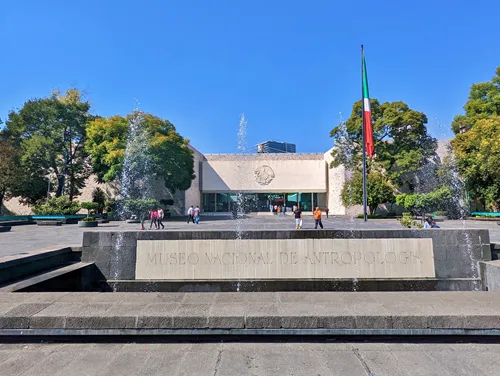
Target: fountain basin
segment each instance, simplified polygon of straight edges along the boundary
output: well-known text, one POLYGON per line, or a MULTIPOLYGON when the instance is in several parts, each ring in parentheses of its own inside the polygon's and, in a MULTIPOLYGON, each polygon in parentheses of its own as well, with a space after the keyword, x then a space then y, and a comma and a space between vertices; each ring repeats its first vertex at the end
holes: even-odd
POLYGON ((106 232, 86 232, 83 237, 82 262, 93 262, 105 278, 99 284, 114 286, 114 290, 129 291, 147 290, 162 291, 239 291, 242 287, 246 291, 334 290, 360 289, 365 290, 470 290, 483 289, 479 273, 478 262, 492 260, 488 231, 475 229, 403 230, 304 230, 300 231, 279 230, 246 231, 241 234, 231 231, 172 231, 164 232, 142 231, 106 232), (248 255, 253 253, 253 262, 243 265, 237 254, 243 252, 248 255), (296 263, 282 261, 287 258, 296 257, 296 263), (208 257, 209 262, 200 263, 202 257, 208 257), (373 255, 378 255, 378 262, 372 262, 373 255), (316 257, 314 265, 307 257, 316 257), (318 260, 318 252, 323 252, 318 260), (412 268, 407 266, 411 260, 412 268))

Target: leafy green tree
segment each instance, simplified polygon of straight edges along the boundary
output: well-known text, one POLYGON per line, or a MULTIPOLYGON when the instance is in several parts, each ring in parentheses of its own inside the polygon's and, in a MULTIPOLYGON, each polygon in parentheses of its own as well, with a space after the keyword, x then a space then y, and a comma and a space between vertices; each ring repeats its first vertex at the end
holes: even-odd
POLYGON ((7 120, 5 133, 20 151, 20 160, 24 170, 29 174, 37 174, 43 176, 56 176, 53 186, 58 197, 66 193, 71 201, 83 186, 85 178, 89 176, 89 169, 86 164, 87 155, 84 148, 87 122, 91 119, 89 102, 83 100, 79 91, 75 89, 69 89, 63 96, 57 91, 47 98, 38 98, 27 101, 19 111, 11 111, 7 120))
POLYGON ((471 87, 468 100, 464 106, 465 114, 456 116, 452 124, 452 128, 455 133, 456 134, 467 131, 474 127, 477 122, 492 116, 496 115, 500 116, 500 67, 497 67, 495 75, 491 81, 474 84, 471 87))
POLYGON ((472 85, 468 100, 464 106, 465 114, 456 116, 452 124, 452 128, 455 133, 455 137, 451 142, 460 172, 466 183, 467 189, 471 197, 482 202, 489 210, 500 211, 500 177, 499 173, 500 153, 499 149, 500 139, 500 67, 498 67, 495 76, 489 81, 472 85))
POLYGON ((19 148, 16 148, 14 144, 4 133, 0 133, 0 208, 4 201, 13 197, 18 197, 22 203, 33 204, 37 201, 46 196, 47 191, 48 181, 41 175, 39 171, 31 171, 25 168, 21 163, 21 157, 19 148))
MULTIPOLYGON (((367 204, 369 208, 370 215, 373 215, 379 205, 383 203, 394 203, 395 199, 393 192, 393 188, 386 178, 379 172, 372 172, 367 175, 367 204)), ((363 193, 362 174, 357 171, 344 185, 341 194, 341 198, 344 205, 348 207, 356 205, 363 205, 363 193)))
MULTIPOLYGON (((150 154, 151 162, 150 169, 154 176, 164 181, 166 188, 172 192, 179 190, 185 190, 189 188, 194 177, 194 169, 193 154, 188 145, 188 141, 181 137, 172 123, 150 114, 143 114, 142 119, 150 136, 149 149, 143 152, 150 154)), ((129 121, 133 115, 129 115, 125 118, 118 116, 113 116, 107 119, 99 118, 92 121, 87 130, 87 141, 86 150, 92 157, 91 162, 94 172, 98 177, 99 181, 109 182, 119 178, 122 170, 127 140, 129 133, 129 121)))
POLYGON ((489 117, 476 121, 472 127, 466 132, 457 134, 452 142, 459 169, 466 180, 469 191, 472 196, 484 202, 488 208, 494 211, 500 211, 500 116, 489 116, 489 117))
MULTIPOLYGON (((427 116, 421 112, 411 109, 405 102, 387 102, 380 104, 377 99, 370 99, 371 104, 375 150, 374 157, 368 160, 368 171, 374 170, 381 171, 395 187, 406 185, 411 192, 416 188, 415 174, 428 164, 430 160, 436 157, 437 140, 427 134, 427 116)), ((362 101, 357 101, 353 106, 352 113, 349 119, 332 130, 330 135, 334 140, 335 147, 332 153, 333 158, 332 167, 343 165, 350 170, 360 170, 362 154, 362 101)))

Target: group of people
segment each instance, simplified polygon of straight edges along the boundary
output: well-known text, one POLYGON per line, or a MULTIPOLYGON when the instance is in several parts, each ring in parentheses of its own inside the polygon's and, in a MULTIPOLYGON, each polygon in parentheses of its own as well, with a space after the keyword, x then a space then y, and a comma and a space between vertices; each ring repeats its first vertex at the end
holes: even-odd
POLYGON ((194 224, 199 224, 200 216, 200 211, 201 213, 199 206, 196 206, 196 208, 193 207, 193 204, 188 210, 187 214, 188 216, 187 222, 188 224, 191 222, 194 224))
POLYGON ((429 228, 440 228, 440 226, 438 226, 434 218, 430 217, 427 217, 424 223, 424 228, 428 229, 429 228))
MULTIPOLYGON (((296 229, 301 229, 303 224, 302 214, 302 210, 298 207, 294 207, 294 215, 295 219, 296 229)), ((315 223, 315 229, 317 229, 319 224, 321 229, 323 229, 322 218, 322 212, 320 208, 316 207, 313 213, 313 215, 315 223)), ((326 207, 325 212, 328 218, 328 210, 326 207)))
POLYGON ((164 230, 164 226, 162 222, 164 218, 164 211, 161 207, 157 209, 152 209, 150 212, 150 218, 151 222, 150 225, 150 230, 154 224, 155 229, 160 229, 160 225, 164 230))
POLYGON ((285 206, 277 205, 270 205, 270 210, 274 215, 283 216, 281 215, 285 216, 286 214, 286 208, 285 206))

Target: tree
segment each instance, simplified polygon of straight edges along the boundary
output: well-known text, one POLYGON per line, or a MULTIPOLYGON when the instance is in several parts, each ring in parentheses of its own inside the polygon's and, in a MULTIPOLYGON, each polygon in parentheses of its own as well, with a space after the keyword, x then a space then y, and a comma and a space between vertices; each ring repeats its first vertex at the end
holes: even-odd
MULTIPOLYGON (((372 172, 367 175, 367 204, 369 208, 370 215, 374 214, 378 206, 383 203, 393 203, 395 199, 393 192, 393 188, 386 178, 379 172, 372 172)), ((363 205, 363 194, 362 173, 356 172, 344 185, 341 194, 341 198, 344 205, 348 207, 355 205, 363 205)))
POLYGON ((485 202, 485 206, 494 211, 500 211, 500 116, 491 116, 477 121, 467 132, 457 134, 452 142, 459 169, 462 175, 466 180, 470 194, 476 198, 485 202))
POLYGON ((15 188, 17 184, 16 183, 17 174, 20 172, 18 166, 17 154, 16 150, 12 144, 7 140, 0 140, 0 209, 4 199, 10 198, 11 194, 15 188))
POLYGON ((469 98, 464 106, 465 114, 456 116, 452 124, 452 128, 455 133, 456 134, 470 130, 479 121, 495 115, 500 115, 500 67, 498 67, 495 75, 491 81, 471 85, 469 98))
POLYGON ((469 194, 474 198, 483 202, 484 206, 493 211, 500 211, 500 174, 498 166, 500 165, 500 68, 498 66, 495 76, 489 81, 472 85, 468 100, 464 106, 465 114, 456 116, 452 124, 452 128, 455 133, 455 137, 451 142, 459 170, 465 181, 469 194))
POLYGON ((55 176, 54 188, 55 188, 57 198, 67 191, 70 201, 79 192, 89 174, 89 169, 86 163, 87 155, 84 148, 86 123, 91 119, 89 102, 83 101, 80 92, 75 89, 69 89, 63 96, 57 91, 47 98, 38 98, 27 101, 19 111, 10 111, 8 119, 6 133, 14 144, 21 152, 21 161, 26 171, 44 176, 55 176))
MULTIPOLYGON (((371 99, 375 153, 374 157, 368 160, 368 171, 377 170, 383 173, 394 186, 400 187, 406 184, 408 189, 412 191, 416 188, 415 173, 422 169, 432 159, 436 157, 437 140, 427 134, 427 116, 421 112, 411 109, 405 102, 386 102, 381 105, 377 99, 371 99)), ((350 170, 360 170, 362 155, 362 102, 358 101, 353 106, 352 113, 349 119, 332 130, 330 136, 334 139, 335 147, 332 153, 333 158, 332 167, 343 165, 350 170)))
MULTIPOLYGON (((148 154, 150 160, 149 173, 162 180, 169 191, 185 190, 189 188, 194 177, 194 170, 193 153, 188 146, 188 141, 181 137, 172 123, 150 114, 141 114, 141 120, 149 135, 148 150, 141 151, 148 154)), ((109 118, 98 118, 90 122, 87 132, 87 141, 86 150, 92 156, 91 161, 93 171, 97 176, 99 181, 109 182, 119 178, 122 170, 129 133, 129 122, 138 114, 130 114, 126 118, 119 116, 113 116, 109 118)))
POLYGON ((12 141, 7 137, 5 132, 0 132, 0 208, 4 201, 13 197, 18 197, 22 203, 33 204, 45 196, 47 191, 47 180, 41 175, 39 171, 33 171, 26 168, 21 162, 20 148, 16 148, 12 141))

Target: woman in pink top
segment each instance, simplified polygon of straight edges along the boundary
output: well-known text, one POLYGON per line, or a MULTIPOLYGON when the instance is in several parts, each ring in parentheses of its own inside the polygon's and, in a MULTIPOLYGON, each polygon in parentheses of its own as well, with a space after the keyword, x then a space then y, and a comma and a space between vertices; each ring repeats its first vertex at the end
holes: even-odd
POLYGON ((151 229, 154 223, 155 229, 159 228, 158 227, 157 223, 158 215, 158 211, 156 209, 152 209, 150 212, 150 220, 151 218, 150 229, 151 229))

